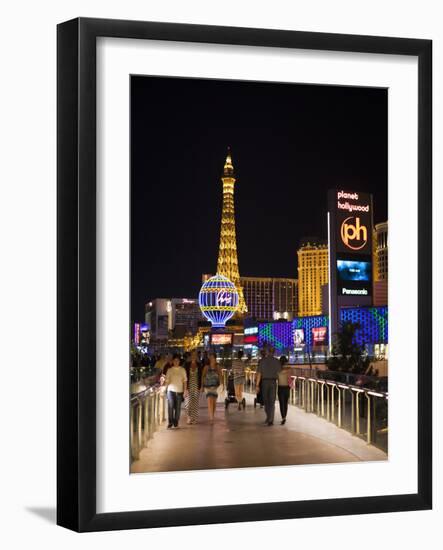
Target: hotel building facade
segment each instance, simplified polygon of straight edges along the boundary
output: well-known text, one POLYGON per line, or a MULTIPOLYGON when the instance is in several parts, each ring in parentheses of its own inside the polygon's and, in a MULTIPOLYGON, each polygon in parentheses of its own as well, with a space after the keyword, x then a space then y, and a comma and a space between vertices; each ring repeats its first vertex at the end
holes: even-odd
POLYGON ((297 253, 298 259, 298 317, 321 315, 322 311, 322 286, 328 283, 328 247, 326 242, 315 239, 308 239, 303 241, 297 253))
POLYGON ((253 317, 259 320, 268 320, 283 319, 290 320, 297 315, 297 289, 298 283, 296 279, 286 278, 246 277, 240 277, 240 281, 242 286, 248 311, 248 317, 253 317))
POLYGON ((373 306, 380 306, 387 305, 388 301, 388 222, 384 222, 375 225, 373 236, 373 263, 374 267, 373 272, 374 277, 373 290, 373 306))

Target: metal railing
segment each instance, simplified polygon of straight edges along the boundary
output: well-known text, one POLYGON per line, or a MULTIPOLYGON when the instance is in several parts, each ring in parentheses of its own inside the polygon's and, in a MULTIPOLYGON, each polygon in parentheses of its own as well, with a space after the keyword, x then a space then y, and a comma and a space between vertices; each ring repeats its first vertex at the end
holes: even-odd
MULTIPOLYGON (((290 404, 299 407, 308 413, 312 413, 365 440, 369 444, 373 445, 387 452, 388 446, 388 393, 359 385, 301 374, 291 376, 293 382, 290 392, 290 404)), ((256 394, 255 380, 255 371, 246 369, 246 376, 245 391, 256 394)), ((355 381, 362 381, 361 377, 356 377, 355 381)), ((371 379, 376 377, 366 377, 371 379)))
POLYGON ((165 388, 158 385, 148 387, 148 388, 141 392, 131 396, 130 405, 130 446, 131 458, 133 461, 138 459, 142 449, 146 447, 148 442, 153 436, 155 432, 166 418, 166 397, 165 388))
POLYGON ((387 452, 388 414, 388 393, 374 391, 370 389, 325 379, 313 378, 292 375, 293 383, 290 394, 290 403, 303 409, 309 413, 313 413, 360 437, 364 438, 368 444, 374 445, 387 452))
MULTIPOLYGON (((343 383, 339 381, 297 374, 291 376, 293 382, 290 392, 289 403, 302 409, 306 412, 314 414, 363 439, 369 444, 374 445, 387 452, 388 446, 388 393, 357 385, 343 383)), ((132 460, 137 460, 141 451, 147 444, 166 417, 166 395, 164 387, 156 384, 139 393, 132 395, 130 403, 130 443, 132 460)), ((256 394, 255 370, 245 368, 245 391, 256 394)), ((227 386, 228 369, 222 369, 222 382, 225 389, 227 386)))

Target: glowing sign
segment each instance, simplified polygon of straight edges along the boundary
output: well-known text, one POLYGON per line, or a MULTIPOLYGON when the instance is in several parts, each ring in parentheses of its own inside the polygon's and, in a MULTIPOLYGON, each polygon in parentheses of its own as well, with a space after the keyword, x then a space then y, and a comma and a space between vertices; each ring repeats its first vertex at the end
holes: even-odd
POLYGON ((224 304, 229 305, 232 303, 233 298, 231 294, 225 290, 221 290, 217 293, 216 298, 216 305, 219 306, 224 304))
POLYGON ((303 328, 295 328, 294 331, 293 335, 294 341, 294 349, 297 350, 301 350, 303 347, 305 343, 304 330, 303 328))
POLYGON ((150 341, 150 333, 149 329, 148 324, 145 323, 140 325, 140 342, 141 346, 148 345, 150 341))
POLYGON ((369 281, 371 277, 371 266, 370 262, 366 261, 344 260, 338 259, 337 264, 338 276, 340 280, 347 281, 369 281))
POLYGON ((134 326, 134 341, 135 345, 139 345, 140 341, 140 323, 135 323, 134 326))
POLYGON ((342 294, 345 295, 365 296, 367 296, 369 293, 368 289, 364 288, 357 289, 353 289, 344 287, 342 289, 342 294))
POLYGON ((330 206, 333 216, 333 223, 335 227, 331 228, 336 237, 336 247, 337 252, 372 255, 372 196, 367 193, 339 190, 335 190, 330 197, 330 206))
POLYGON ((322 345, 326 344, 327 330, 327 326, 322 326, 324 327, 313 327, 312 329, 313 343, 314 346, 318 345, 322 345))
POLYGON ((368 237, 368 233, 366 225, 362 225, 359 217, 350 216, 342 222, 340 232, 341 238, 344 244, 350 249, 355 251, 360 250, 365 247, 368 237), (356 222, 352 222, 353 219, 356 222))
POLYGON ((219 274, 217 274, 203 283, 199 295, 199 306, 205 318, 211 322, 213 327, 224 327, 226 322, 233 316, 238 307, 239 297, 236 287, 229 279, 219 274))
POLYGON ((231 334, 212 334, 211 337, 211 341, 212 345, 231 345, 232 343, 232 339, 233 335, 231 334))
POLYGON ((352 255, 350 259, 337 259, 337 290, 339 296, 368 296, 370 295, 372 276, 370 258, 365 256, 356 256, 352 255), (352 258, 363 258, 361 259, 354 259, 352 258))
POLYGON ((354 201, 360 201, 359 193, 353 192, 337 191, 337 209, 341 210, 345 210, 351 213, 354 212, 362 212, 369 213, 370 209, 369 201, 365 204, 354 204, 349 202, 349 200, 354 201), (340 199, 345 199, 347 202, 340 202, 340 199))
POLYGON ((258 332, 258 327, 249 327, 244 329, 244 334, 246 335, 257 334, 258 332))

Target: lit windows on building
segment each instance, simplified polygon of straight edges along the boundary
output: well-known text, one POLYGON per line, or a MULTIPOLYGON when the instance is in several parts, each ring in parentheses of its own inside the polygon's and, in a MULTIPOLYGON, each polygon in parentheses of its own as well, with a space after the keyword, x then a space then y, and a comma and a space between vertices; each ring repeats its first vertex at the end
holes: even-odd
POLYGON ((374 232, 374 241, 375 269, 375 281, 386 280, 388 279, 388 222, 384 222, 382 223, 376 224, 374 232))
POLYGON ((322 286, 328 283, 328 251, 327 244, 315 239, 305 241, 297 252, 298 258, 298 316, 313 316, 322 314, 322 286))
POLYGON ((380 306, 387 305, 388 301, 388 222, 376 224, 373 235, 373 263, 374 267, 373 300, 373 306, 380 306))
POLYGON ((145 321, 150 328, 153 338, 158 339, 167 339, 171 331, 177 331, 184 334, 196 334, 198 327, 198 323, 202 318, 197 299, 177 298, 166 299, 164 298, 158 298, 151 301, 145 305, 145 321))
POLYGON ((248 316, 256 318, 258 320, 288 319, 292 319, 297 313, 297 280, 288 278, 243 277, 240 278, 244 294, 245 300, 248 310, 248 316))

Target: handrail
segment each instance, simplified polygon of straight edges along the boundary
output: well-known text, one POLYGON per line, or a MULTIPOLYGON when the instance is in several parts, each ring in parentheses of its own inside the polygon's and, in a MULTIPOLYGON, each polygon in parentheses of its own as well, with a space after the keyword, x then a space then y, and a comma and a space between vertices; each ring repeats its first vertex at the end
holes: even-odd
MULTIPOLYGON (((309 369, 300 368, 295 366, 288 365, 297 376, 304 376, 307 378, 323 379, 324 380, 333 381, 336 383, 352 385, 369 389, 372 391, 380 391, 378 387, 388 381, 386 377, 371 376, 363 374, 352 373, 339 371, 321 370, 315 368, 309 369)), ((246 368, 246 372, 250 371, 250 372, 255 373, 254 369, 246 368)))
POLYGON ((166 418, 166 402, 165 387, 157 383, 136 394, 131 395, 130 402, 130 450, 131 460, 138 460, 141 450, 147 446, 148 442, 166 418))
POLYGON ((365 438, 367 443, 378 446, 387 452, 387 433, 388 429, 387 414, 387 403, 389 396, 388 392, 375 391, 352 384, 341 383, 334 380, 309 378, 297 375, 292 375, 293 382, 290 397, 290 403, 336 424, 339 428, 343 428, 358 436, 365 438), (351 405, 351 410, 347 411, 346 405, 351 405), (361 400, 361 395, 365 396, 367 400, 361 400), (382 414, 377 417, 377 411, 382 414))
MULTIPOLYGON (((367 443, 387 451, 387 433, 388 429, 387 414, 387 403, 389 396, 388 392, 380 391, 355 384, 350 384, 327 378, 317 378, 300 374, 291 374, 292 382, 290 392, 290 404, 302 408, 305 412, 314 414, 329 421, 359 437, 364 437, 367 443)), ((245 391, 255 394, 255 371, 246 368, 246 378, 245 391)))
POLYGON ((158 383, 153 385, 146 387, 146 389, 136 393, 131 394, 130 400, 132 405, 132 402, 145 396, 153 391, 157 390, 163 387, 162 385, 158 383))

